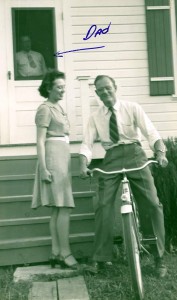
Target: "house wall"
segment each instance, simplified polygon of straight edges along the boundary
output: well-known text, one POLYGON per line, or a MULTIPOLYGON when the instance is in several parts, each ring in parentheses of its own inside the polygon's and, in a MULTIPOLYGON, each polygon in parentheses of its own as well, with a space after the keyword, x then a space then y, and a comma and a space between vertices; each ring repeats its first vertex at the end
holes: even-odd
MULTIPOLYGON (((110 0, 109 3, 105 0, 89 0, 85 1, 79 0, 63 0, 60 6, 56 5, 57 1, 53 0, 45 0, 44 2, 49 4, 52 3, 56 9, 57 26, 62 23, 62 43, 59 43, 59 38, 57 35, 57 50, 61 50, 66 51, 80 48, 100 46, 104 45, 105 48, 95 50, 75 52, 65 54, 63 58, 58 59, 58 65, 67 74, 67 91, 64 104, 70 119, 71 125, 71 138, 72 142, 71 147, 72 152, 78 151, 89 115, 97 108, 100 103, 94 92, 93 82, 96 75, 101 74, 107 74, 114 77, 118 86, 118 96, 123 99, 140 103, 161 134, 164 139, 170 136, 176 136, 177 132, 177 103, 176 98, 169 96, 153 97, 149 96, 149 87, 146 32, 145 5, 144 0, 138 0, 134 1, 130 0, 110 0), (86 41, 83 40, 90 26, 94 24, 99 28, 106 28, 111 21, 110 31, 106 34, 93 37, 86 41)), ((8 45, 9 38, 7 28, 3 25, 0 29, 0 38, 5 41, 0 50, 0 55, 2 59, 1 72, 3 85, 1 85, 0 90, 1 95, 0 102, 1 115, 0 126, 0 144, 10 144, 10 132, 14 125, 14 120, 16 119, 16 127, 18 139, 13 140, 13 144, 32 143, 31 146, 23 146, 22 155, 27 149, 27 153, 35 154, 35 132, 34 116, 36 108, 40 103, 36 90, 38 86, 34 83, 35 89, 25 85, 25 93, 16 89, 17 102, 19 111, 15 111, 14 104, 10 97, 9 83, 7 79, 9 50, 8 45)), ((7 4, 14 1, 0 1, 0 8, 1 19, 4 25, 7 24, 6 17, 7 4)), ((97 145, 94 151, 94 157, 103 157, 104 151, 97 145)), ((147 151, 148 155, 151 155, 147 143, 143 143, 144 147, 147 151)), ((4 149, 0 148, 0 155, 4 155, 4 149)), ((13 153, 15 147, 12 147, 8 152, 13 153)), ((29 1, 33 7, 35 2, 29 1)))
MULTIPOLYGON (((105 48, 97 50, 81 52, 73 54, 74 77, 83 76, 89 76, 90 89, 89 98, 85 100, 90 102, 90 112, 94 111, 98 105, 99 100, 95 98, 92 83, 96 75, 101 74, 107 74, 115 78, 118 86, 118 93, 119 97, 125 100, 138 102, 143 107, 163 138, 177 135, 177 104, 176 99, 171 96, 151 97, 149 94, 148 61, 147 56, 146 22, 145 11, 145 4, 143 0, 131 1, 133 0, 109 0, 109 6, 107 0, 102 0, 99 6, 99 1, 91 0, 86 1, 74 0, 71 3, 72 32, 73 48, 92 47, 101 45, 105 45, 105 48), (92 24, 96 24, 98 28, 104 28, 111 22, 109 33, 95 37, 91 37, 87 42, 83 40, 87 31, 92 24)), ((78 129, 77 134, 79 140, 82 135, 82 104, 80 96, 80 90, 79 83, 76 79, 75 82, 76 123, 78 129)), ((151 156, 147 143, 144 143, 144 147, 147 151, 151 156)))
MULTIPOLYGON (((149 90, 145 10, 144 0, 109 0, 109 3, 105 0, 63 0, 62 6, 57 8, 56 3, 61 3, 57 0, 46 0, 40 1, 30 0, 20 0, 19 3, 28 3, 32 6, 43 3, 52 4, 56 9, 57 24, 63 24, 63 37, 62 46, 59 42, 60 35, 57 36, 57 49, 65 51, 85 47, 93 47, 99 45, 106 45, 102 50, 96 50, 66 54, 63 59, 58 60, 58 67, 67 73, 67 89, 64 104, 70 119, 72 130, 71 153, 78 153, 81 140, 90 113, 94 111, 99 105, 99 99, 95 97, 93 82, 96 75, 101 74, 107 74, 115 78, 118 86, 118 96, 125 100, 136 101, 141 104, 163 137, 176 136, 177 130, 177 100, 171 96, 155 97, 149 97, 149 90), (83 38, 91 25, 95 24, 100 28, 105 28, 111 21, 110 32, 84 42, 83 38)), ((1 0, 0 5, 0 17, 2 24, 0 28, 0 40, 5 42, 0 47, 1 66, 0 105, 0 159, 1 167, 0 182, 1 186, 0 201, 1 210, 0 223, 1 238, 0 253, 0 265, 46 261, 50 250, 51 241, 47 231, 49 219, 49 214, 45 212, 31 212, 30 206, 35 168, 36 153, 34 116, 35 110, 41 99, 37 96, 36 91, 38 85, 35 81, 33 88, 28 82, 23 90, 23 95, 16 87, 16 92, 18 108, 14 106, 9 88, 10 84, 7 74, 9 70, 9 54, 12 49, 8 46, 10 37, 8 33, 7 3, 12 3, 18 0, 1 0), (18 140, 12 140, 20 145, 10 145, 11 130, 16 116, 17 122, 16 126, 18 140), (11 209, 7 209, 8 205, 11 209)), ((82 253, 90 255, 93 247, 93 216, 92 205, 94 193, 90 191, 90 182, 80 181, 78 167, 78 161, 75 162, 73 176, 73 189, 76 200, 76 212, 72 216, 72 220, 75 230, 72 234, 71 239, 74 254, 79 257, 82 253)), ((94 149, 94 158, 100 158, 105 154, 98 142, 94 149)), ((144 147, 148 155, 152 156, 145 142, 144 147)))

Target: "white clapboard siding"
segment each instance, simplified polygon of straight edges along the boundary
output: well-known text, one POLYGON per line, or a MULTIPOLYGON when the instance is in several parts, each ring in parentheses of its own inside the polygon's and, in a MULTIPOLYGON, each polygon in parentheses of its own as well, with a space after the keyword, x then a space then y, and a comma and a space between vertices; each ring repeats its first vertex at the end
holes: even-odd
POLYGON ((130 86, 125 88, 121 87, 120 90, 122 94, 123 92, 125 97, 128 96, 144 95, 148 95, 149 91, 149 87, 147 84, 146 86, 144 85, 140 86, 134 86, 136 87, 130 86))
MULTIPOLYGON (((119 26, 115 25, 117 24, 111 23, 111 34, 115 34, 125 32, 123 33, 138 32, 146 32, 146 28, 145 23, 143 27, 141 23, 137 28, 137 24, 120 24, 119 26)), ((74 35, 81 34, 82 36, 83 37, 86 33, 88 29, 88 25, 83 24, 83 26, 81 27, 76 25, 76 26, 73 25, 75 33, 72 34, 74 35)))
MULTIPOLYGON (((154 112, 154 108, 156 108, 155 112, 160 112, 161 110, 166 111, 166 114, 168 111, 172 111, 171 106, 172 103, 172 107, 176 108, 176 104, 177 103, 173 102, 170 102, 170 107, 167 111, 166 109, 166 105, 165 105, 166 103, 168 107, 169 106, 169 102, 162 98, 161 101, 158 99, 154 102, 149 101, 149 95, 142 95, 139 93, 138 95, 134 95, 122 96, 122 93, 121 95, 119 98, 120 98, 123 100, 129 101, 133 101, 138 103, 142 105, 144 109, 145 110, 149 108, 150 112, 154 112), (174 103, 174 107, 173 104, 173 103, 174 103), (160 106, 162 107, 159 107, 160 106)), ((122 92, 122 86, 120 90, 122 92)))
MULTIPOLYGON (((118 88, 118 96, 124 100, 133 101, 140 103, 147 114, 164 138, 170 136, 177 135, 177 104, 171 96, 153 97, 149 96, 149 87, 146 28, 145 9, 145 5, 144 0, 138 0, 134 1, 130 0, 110 0, 109 3, 105 0, 89 0, 85 1, 79 0, 71 0, 71 17, 73 49, 87 47, 91 47, 104 45, 105 47, 101 49, 87 51, 83 52, 73 53, 73 62, 75 78, 79 76, 90 76, 88 82, 90 86, 90 91, 85 100, 89 102, 91 114, 98 107, 99 101, 94 92, 93 81, 96 76, 100 74, 106 74, 112 76, 116 81, 118 88), (86 41, 83 40, 88 30, 92 24, 97 25, 97 29, 102 28, 106 28, 111 21, 109 33, 93 37, 86 41)), ((80 89, 80 82, 76 80, 75 85, 76 104, 77 108, 76 113, 78 117, 77 126, 80 130, 77 136, 78 140, 82 135, 82 126, 84 121, 82 119, 82 112, 79 89, 80 89)), ((149 152, 147 142, 142 142, 145 149, 149 152)))
POLYGON ((85 1, 81 0, 72 0, 71 2, 71 6, 72 8, 77 7, 104 7, 110 7, 116 6, 114 7, 120 6, 118 7, 124 6, 122 7, 130 6, 139 6, 137 7, 144 5, 144 1, 140 0, 123 0, 125 1, 119 0, 109 0, 109 2, 106 0, 89 0, 85 1), (133 5, 132 4, 133 1, 133 5), (87 3, 84 3, 85 2, 87 3))
POLYGON ((92 60, 102 61, 105 59, 105 55, 106 53, 108 54, 107 59, 107 61, 121 61, 126 59, 127 60, 146 60, 147 62, 147 52, 143 50, 144 51, 138 50, 140 51, 128 51, 128 48, 127 51, 121 51, 117 52, 113 51, 107 51, 106 48, 104 49, 101 50, 103 51, 99 51, 99 54, 96 50, 94 51, 89 51, 87 54, 82 52, 81 53, 77 53, 74 58, 76 62, 83 61, 87 60, 87 62, 94 61, 92 60))
MULTIPOLYGON (((150 116, 151 120, 154 122, 156 122, 158 119, 158 122, 164 122, 164 112, 153 112, 155 113, 151 113, 150 116)), ((166 120, 171 120, 169 121, 174 123, 174 127, 175 125, 174 120, 176 123, 176 113, 177 115, 176 111, 174 112, 167 112, 166 115, 166 120)), ((164 123, 163 124, 164 126, 164 123)))
MULTIPOLYGON (((130 16, 123 15, 121 16, 109 16, 107 15, 103 16, 97 15, 99 16, 83 16, 73 17, 72 20, 72 25, 80 25, 77 23, 81 23, 84 22, 85 25, 91 26, 92 24, 101 25, 103 26, 103 28, 111 22, 116 25, 123 24, 144 24, 145 20, 144 12, 142 13, 144 14, 135 16, 136 15, 130 16)), ((106 13, 107 9, 105 7, 105 15, 106 13)), ((143 8, 142 6, 142 10, 143 12, 143 8)))
MULTIPOLYGON (((95 38, 96 37, 90 37, 95 40, 95 45, 101 46, 105 46, 105 50, 109 51, 109 47, 108 49, 110 43, 125 42, 139 42, 146 41, 144 33, 131 33, 131 36, 129 33, 121 34, 109 34, 109 33, 106 35, 100 35, 95 38)), ((81 43, 86 47, 90 47, 90 43, 94 43, 90 39, 85 41, 82 38, 86 36, 80 35, 74 35, 72 39, 74 44, 81 43)), ((102 49, 102 51, 100 50, 101 53, 104 49, 102 49)), ((96 49, 95 51, 97 51, 96 49)))
POLYGON ((77 62, 77 66, 76 70, 80 70, 80 69, 85 67, 88 70, 96 70, 94 69, 103 70, 108 70, 110 66, 111 63, 113 63, 112 69, 117 69, 115 70, 124 69, 122 70, 131 69, 135 69, 137 68, 142 69, 147 68, 147 61, 145 60, 127 60, 129 61, 122 60, 110 61, 105 60, 104 63, 102 61, 98 60, 96 64, 96 66, 94 61, 90 61, 88 62, 84 61, 80 62, 77 62))
POLYGON ((129 69, 131 68, 117 70, 113 65, 111 69, 110 67, 106 69, 107 68, 102 69, 100 73, 100 70, 96 68, 97 63, 95 63, 95 69, 91 71, 89 70, 83 69, 83 70, 76 68, 75 67, 75 72, 77 75, 78 76, 84 76, 88 75, 88 73, 92 74, 93 78, 94 78, 101 73, 102 74, 106 74, 118 79, 127 78, 147 77, 148 76, 148 72, 147 68, 141 68, 129 69), (103 72, 104 71, 106 72, 103 72))
POLYGON ((157 130, 161 130, 162 126, 166 129, 164 130, 170 131, 174 131, 176 129, 176 125, 174 121, 171 121, 171 119, 165 122, 165 121, 158 122, 160 121, 157 122, 156 120, 156 126, 157 130))
POLYGON ((126 7, 126 10, 125 9, 125 7, 121 7, 115 6, 114 9, 110 6, 108 6, 105 11, 105 7, 91 7, 86 9, 85 7, 80 7, 72 8, 72 17, 76 17, 80 16, 84 17, 91 16, 96 16, 96 17, 100 15, 101 16, 121 16, 125 14, 125 11, 127 16, 131 16, 136 15, 134 16, 141 15, 142 15, 142 7, 131 7, 133 6, 126 7))
MULTIPOLYGON (((145 43, 141 41, 140 42, 136 41, 131 42, 131 44, 130 46, 130 42, 125 42, 123 43, 118 41, 120 40, 115 40, 115 41, 111 43, 107 40, 107 45, 108 45, 109 42, 109 49, 108 47, 103 48, 100 50, 90 50, 91 53, 97 51, 103 53, 103 52, 107 54, 110 52, 123 51, 139 51, 143 50, 147 51, 146 47, 146 43, 145 43)), ((85 44, 82 43, 82 41, 79 43, 77 43, 73 44, 73 49, 83 48, 85 44)), ((87 41, 88 44, 90 48, 95 46, 95 44, 93 40, 91 41, 87 41)), ((99 47, 100 45, 102 45, 97 42, 99 47)), ((80 52, 79 52, 80 54, 82 53, 80 52)))
MULTIPOLYGON (((149 103, 143 104, 144 110, 145 110, 149 113, 154 112, 169 112, 167 113, 177 111, 177 103, 164 103, 160 105, 160 101, 159 103, 149 103)), ((164 121, 166 121, 165 118, 164 121)))

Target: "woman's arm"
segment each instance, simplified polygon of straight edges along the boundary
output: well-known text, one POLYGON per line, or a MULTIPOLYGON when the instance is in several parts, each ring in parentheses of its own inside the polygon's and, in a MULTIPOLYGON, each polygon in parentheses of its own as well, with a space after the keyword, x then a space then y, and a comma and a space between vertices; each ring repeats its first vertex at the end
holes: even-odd
POLYGON ((41 175, 41 179, 47 182, 51 182, 52 181, 52 177, 50 172, 48 171, 46 167, 45 154, 45 144, 47 128, 45 127, 37 127, 37 153, 40 169, 41 175))

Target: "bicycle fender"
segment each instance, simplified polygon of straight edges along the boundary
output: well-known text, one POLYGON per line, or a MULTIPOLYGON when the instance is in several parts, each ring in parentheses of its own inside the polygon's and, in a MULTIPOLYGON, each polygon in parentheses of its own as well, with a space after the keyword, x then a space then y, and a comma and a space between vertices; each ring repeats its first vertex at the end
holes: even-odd
POLYGON ((130 204, 125 204, 127 205, 122 205, 121 208, 121 214, 131 213, 132 211, 132 205, 130 204))

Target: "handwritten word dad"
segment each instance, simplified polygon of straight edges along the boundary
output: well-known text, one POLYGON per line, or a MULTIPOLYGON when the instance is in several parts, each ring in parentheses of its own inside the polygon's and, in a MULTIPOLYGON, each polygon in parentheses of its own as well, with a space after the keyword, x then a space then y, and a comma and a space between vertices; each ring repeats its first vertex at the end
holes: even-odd
POLYGON ((97 30, 97 25, 92 25, 89 29, 86 35, 83 39, 83 40, 87 40, 91 38, 92 36, 96 37, 97 35, 106 34, 108 33, 110 28, 111 22, 110 22, 108 26, 109 27, 107 27, 103 29, 101 29, 101 28, 97 30))

